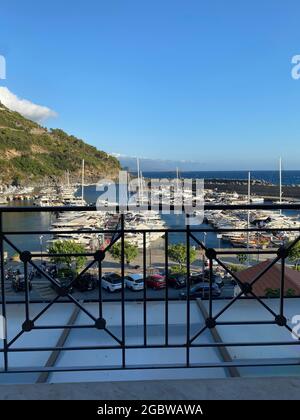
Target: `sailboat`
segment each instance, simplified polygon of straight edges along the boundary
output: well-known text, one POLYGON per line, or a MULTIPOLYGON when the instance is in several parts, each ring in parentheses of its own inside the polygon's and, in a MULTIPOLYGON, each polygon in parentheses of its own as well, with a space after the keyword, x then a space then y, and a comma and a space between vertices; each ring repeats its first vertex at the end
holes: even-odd
POLYGON ((81 197, 75 197, 74 195, 68 200, 67 204, 71 206, 83 206, 87 205, 87 204, 84 198, 85 179, 85 162, 86 161, 82 160, 82 164, 81 185, 81 197))
POLYGON ((84 205, 84 191, 85 175, 85 162, 83 158, 82 163, 82 195, 81 197, 82 205, 84 205))
MULTIPOLYGON (((274 204, 279 204, 281 205, 283 201, 282 200, 283 193, 282 188, 282 159, 280 156, 279 163, 279 200, 275 201, 274 204)), ((282 215, 282 210, 280 210, 280 215, 282 215)))
POLYGON ((137 162, 137 166, 138 184, 137 200, 137 204, 140 205, 142 204, 142 182, 141 178, 140 163, 138 156, 136 160, 137 162))

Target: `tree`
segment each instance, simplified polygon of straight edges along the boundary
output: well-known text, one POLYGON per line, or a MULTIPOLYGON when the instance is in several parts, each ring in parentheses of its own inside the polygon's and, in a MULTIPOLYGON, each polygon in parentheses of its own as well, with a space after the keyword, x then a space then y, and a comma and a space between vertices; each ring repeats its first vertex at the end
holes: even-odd
POLYGON ((298 241, 289 251, 289 258, 295 265, 295 269, 298 270, 298 268, 300 257, 300 242, 298 241))
POLYGON ((269 298, 279 298, 280 296, 280 289, 278 289, 266 288, 265 291, 265 296, 269 298))
POLYGON ((236 273, 245 269, 246 268, 242 265, 236 264, 229 264, 228 267, 233 273, 236 273))
POLYGON ((241 265, 245 264, 246 260, 247 262, 247 255, 245 254, 239 254, 238 253, 237 258, 240 264, 243 264, 241 265))
POLYGON ((20 187, 19 186, 21 185, 21 181, 19 176, 17 175, 15 175, 12 181, 12 186, 20 187))
POLYGON ((183 274, 181 275, 187 274, 187 272, 186 267, 181 267, 178 265, 173 265, 175 266, 171 266, 169 272, 172 274, 183 274))
POLYGON ((296 291, 294 289, 291 288, 287 289, 287 290, 285 294, 286 297, 294 297, 296 295, 296 291))
MULTIPOLYGON (((267 288, 266 290, 265 288, 265 293, 266 297, 271 298, 279 298, 280 296, 280 290, 278 287, 277 289, 267 288)), ((288 297, 292 297, 296 295, 296 293, 294 289, 290 288, 285 291, 284 296, 288 297)))
MULTIPOLYGON (((138 255, 138 247, 132 244, 127 241, 124 241, 124 258, 127 264, 130 264, 138 255)), ((109 251, 112 256, 112 258, 120 262, 122 261, 122 244, 119 242, 115 243, 109 251)))
MULTIPOLYGON (((186 245, 182 244, 177 244, 169 246, 168 253, 170 259, 178 263, 180 271, 184 270, 183 269, 183 266, 186 265, 187 261, 187 249, 186 245)), ((191 265, 196 259, 197 255, 196 250, 191 247, 190 249, 190 253, 189 257, 191 265)))
MULTIPOLYGON (((48 249, 50 254, 84 254, 86 251, 83 245, 82 245, 70 240, 66 241, 58 241, 54 242, 52 246, 48 249)), ((74 262, 76 265, 76 270, 77 272, 84 267, 87 259, 85 256, 73 257, 69 255, 64 256, 51 257, 51 261, 57 264, 61 263, 67 265, 70 270, 74 262)))

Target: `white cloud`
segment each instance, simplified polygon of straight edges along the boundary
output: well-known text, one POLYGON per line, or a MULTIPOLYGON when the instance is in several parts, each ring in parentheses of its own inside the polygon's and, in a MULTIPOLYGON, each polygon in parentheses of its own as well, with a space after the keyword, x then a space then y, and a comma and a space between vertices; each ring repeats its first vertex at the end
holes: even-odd
POLYGON ((122 157, 130 157, 131 159, 131 156, 126 156, 128 155, 117 153, 115 153, 111 152, 113 153, 108 153, 109 155, 117 158, 122 157))
POLYGON ((52 110, 47 107, 39 105, 33 103, 28 100, 19 98, 18 96, 11 92, 8 88, 4 87, 0 87, 0 101, 8 108, 13 111, 18 112, 25 117, 37 122, 40 123, 49 118, 57 116, 56 112, 52 110))

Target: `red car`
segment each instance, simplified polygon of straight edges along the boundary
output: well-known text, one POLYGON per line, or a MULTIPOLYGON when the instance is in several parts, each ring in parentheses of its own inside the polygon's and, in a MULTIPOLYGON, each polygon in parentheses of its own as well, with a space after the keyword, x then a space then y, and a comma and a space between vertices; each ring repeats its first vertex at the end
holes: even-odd
POLYGON ((164 277, 160 275, 156 274, 154 275, 152 275, 146 278, 146 283, 147 287, 151 288, 155 290, 160 289, 162 289, 166 287, 166 282, 164 277))

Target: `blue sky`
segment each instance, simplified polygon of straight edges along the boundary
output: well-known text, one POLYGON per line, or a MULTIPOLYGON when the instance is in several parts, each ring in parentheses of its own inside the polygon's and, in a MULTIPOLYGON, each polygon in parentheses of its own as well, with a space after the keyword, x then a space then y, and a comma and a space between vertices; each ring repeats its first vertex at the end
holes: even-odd
POLYGON ((282 155, 286 168, 300 169, 298 148, 300 139, 300 82, 291 78, 291 58, 300 52, 299 24, 300 4, 297 0, 104 0, 51 1, 51 2, 11 0, 1 4, 0 54, 5 56, 7 63, 7 80, 1 80, 0 84, 20 97, 48 107, 59 115, 55 118, 50 118, 45 124, 50 127, 59 127, 82 138, 101 149, 126 155, 165 159, 181 159, 199 161, 203 170, 228 169, 276 169, 278 157, 282 155))

